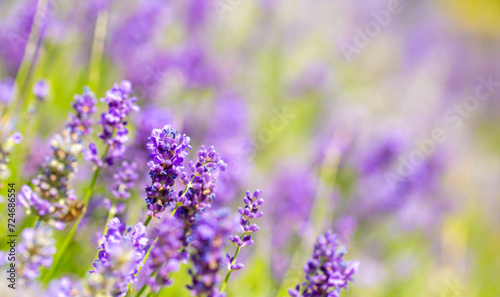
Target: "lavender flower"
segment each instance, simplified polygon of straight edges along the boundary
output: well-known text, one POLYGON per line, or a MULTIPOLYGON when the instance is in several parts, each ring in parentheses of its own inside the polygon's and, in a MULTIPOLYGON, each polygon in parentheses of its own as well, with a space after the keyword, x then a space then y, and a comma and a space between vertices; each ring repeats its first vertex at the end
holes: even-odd
POLYGON ((175 179, 179 176, 182 169, 182 164, 188 153, 187 150, 193 148, 189 145, 190 139, 186 134, 182 135, 177 131, 171 128, 169 124, 162 129, 153 129, 147 145, 150 152, 151 161, 148 162, 152 184, 145 188, 147 196, 146 200, 150 214, 155 214, 160 213, 177 198, 174 192, 175 179))
MULTIPOLYGON (((113 88, 107 91, 105 97, 100 100, 108 104, 108 112, 101 114, 100 122, 104 131, 98 135, 108 147, 105 158, 105 163, 109 166, 113 165, 114 161, 115 160, 123 157, 126 149, 124 143, 128 141, 127 116, 133 111, 138 111, 139 107, 135 103, 137 98, 128 96, 132 93, 132 86, 130 82, 126 81, 122 81, 119 85, 115 84, 113 88)), ((89 147, 91 149, 86 154, 86 159, 94 162, 97 167, 101 167, 103 164, 98 161, 97 154, 97 148, 92 142, 89 147)))
POLYGON ((85 297, 90 297, 90 295, 85 292, 80 282, 76 281, 72 281, 69 277, 62 277, 61 279, 57 279, 50 282, 46 291, 41 295, 44 297, 85 297))
POLYGON ((146 230, 145 226, 141 223, 136 224, 134 228, 125 226, 118 218, 112 218, 108 225, 109 229, 103 239, 103 243, 99 247, 100 251, 98 257, 93 264, 94 270, 90 271, 91 275, 88 279, 88 287, 94 296, 104 295, 105 296, 125 296, 128 284, 136 281, 135 273, 137 273, 145 254, 145 247, 147 243, 146 230))
POLYGON ((14 91, 15 85, 15 83, 13 79, 9 77, 7 77, 2 83, 0 80, 0 104, 7 105, 9 102, 11 98, 14 91))
POLYGON ((126 199, 130 197, 130 193, 129 190, 133 187, 138 176, 136 172, 137 166, 136 162, 130 163, 123 161, 120 167, 116 167, 116 171, 113 175, 114 183, 110 186, 110 190, 113 196, 117 199, 126 199))
MULTIPOLYGON (((250 246, 254 243, 251 238, 251 234, 255 232, 259 231, 260 228, 255 224, 251 224, 249 220, 259 218, 264 214, 262 212, 258 212, 259 208, 263 204, 264 200, 261 198, 262 194, 262 190, 256 190, 253 194, 249 191, 246 192, 246 197, 243 199, 246 207, 242 208, 240 207, 238 210, 241 215, 240 220, 240 224, 243 234, 241 237, 237 235, 232 235, 229 240, 234 243, 238 247, 250 246)), ((228 270, 236 270, 230 268, 228 270)))
POLYGON ((88 89, 84 89, 83 97, 75 96, 75 102, 73 106, 77 112, 76 115, 71 115, 66 125, 66 129, 60 134, 55 135, 51 142, 52 152, 52 156, 48 156, 44 162, 42 172, 32 182, 34 186, 32 190, 28 185, 23 186, 19 196, 21 204, 26 208, 28 213, 33 211, 44 220, 58 229, 62 229, 66 221, 72 221, 76 219, 80 210, 85 206, 78 201, 74 193, 69 187, 69 183, 77 169, 77 159, 83 150, 82 135, 88 134, 90 129, 89 124, 89 119, 95 110, 94 105, 96 99, 92 100, 92 94, 88 89))
POLYGON ((49 93, 49 87, 47 81, 44 79, 39 79, 33 86, 33 93, 36 97, 38 99, 42 101, 44 101, 46 100, 49 93))
POLYGON ((304 267, 304 271, 306 275, 306 280, 302 285, 298 284, 295 289, 289 289, 290 296, 295 297, 301 296, 308 297, 318 297, 322 296, 333 297, 338 297, 341 289, 347 289, 348 281, 352 281, 352 275, 357 271, 359 264, 357 261, 351 262, 344 261, 345 249, 339 245, 336 235, 329 231, 327 231, 324 236, 319 236, 315 245, 312 258, 308 260, 304 267))
POLYGON ((157 291, 160 287, 169 286, 172 282, 170 274, 178 270, 181 262, 186 261, 188 257, 188 255, 183 248, 184 235, 182 222, 175 218, 165 217, 152 234, 159 240, 150 254, 147 271, 154 272, 157 274, 148 276, 147 282, 153 291, 157 291))
POLYGON ((197 154, 197 158, 196 162, 190 160, 189 164, 192 174, 189 175, 187 172, 182 172, 180 176, 181 180, 187 188, 187 192, 180 192, 177 198, 176 202, 182 204, 179 215, 188 225, 193 223, 196 215, 212 207, 212 202, 215 198, 215 188, 218 176, 221 172, 225 170, 227 166, 212 146, 208 148, 202 145, 197 154))
POLYGON ((193 296, 224 297, 225 293, 220 293, 217 287, 220 281, 220 276, 217 274, 224 257, 223 251, 225 242, 231 228, 227 225, 227 212, 221 211, 209 215, 205 214, 197 223, 191 235, 191 244, 193 251, 191 258, 193 265, 193 269, 188 271, 192 278, 192 284, 187 286, 193 296))
POLYGON ((82 95, 75 95, 74 98, 73 108, 75 109, 76 113, 71 115, 67 125, 69 127, 74 131, 81 130, 82 135, 86 135, 92 132, 91 124, 92 126, 93 122, 91 118, 92 114, 97 110, 96 106, 97 100, 94 95, 88 87, 84 87, 82 95))
POLYGON ((20 276, 27 279, 36 279, 40 274, 40 268, 45 267, 50 267, 52 263, 54 253, 56 252, 55 241, 53 238, 52 229, 41 227, 37 229, 28 228, 24 229, 21 235, 22 239, 18 247, 19 273, 20 276))

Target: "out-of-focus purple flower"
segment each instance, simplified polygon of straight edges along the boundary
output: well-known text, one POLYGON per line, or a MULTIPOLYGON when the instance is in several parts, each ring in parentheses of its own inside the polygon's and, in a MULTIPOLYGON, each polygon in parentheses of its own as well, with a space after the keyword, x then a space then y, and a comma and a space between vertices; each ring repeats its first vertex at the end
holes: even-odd
POLYGON ((184 250, 183 243, 185 235, 183 231, 184 224, 176 218, 171 218, 167 216, 159 223, 153 232, 153 236, 158 238, 158 240, 151 252, 147 263, 148 267, 147 271, 155 271, 156 275, 151 275, 151 272, 147 277, 147 282, 153 291, 157 291, 161 287, 172 285, 171 273, 177 271, 180 267, 180 263, 186 261, 188 257, 188 253, 184 250))
POLYGON ((357 225, 357 221, 355 217, 350 215, 344 215, 336 222, 334 230, 335 232, 338 236, 339 242, 345 245, 351 241, 352 234, 355 232, 357 225))
MULTIPOLYGON (((33 186, 33 190, 28 186, 23 186, 19 196, 22 205, 26 207, 28 212, 34 211, 45 221, 57 228, 63 228, 65 222, 70 222, 77 219, 76 215, 83 209, 84 205, 77 200, 73 191, 69 189, 69 182, 73 177, 77 169, 77 160, 84 147, 82 141, 82 135, 88 132, 89 126, 83 127, 79 123, 87 121, 95 110, 93 106, 93 100, 89 99, 90 103, 86 105, 89 109, 83 113, 77 110, 82 106, 78 103, 81 97, 76 96, 74 100, 78 101, 73 105, 77 111, 76 115, 71 116, 66 124, 66 129, 60 134, 55 135, 51 141, 52 155, 47 157, 42 167, 41 174, 32 180, 33 186)), ((85 96, 92 96, 88 90, 84 90, 85 96)))
POLYGON ((55 241, 53 238, 52 229, 45 227, 39 227, 38 229, 26 228, 21 234, 22 239, 20 242, 18 247, 19 275, 27 279, 36 279, 40 274, 40 269, 43 267, 47 268, 51 266, 54 253, 56 252, 55 241))
POLYGON ((33 93, 36 97, 38 99, 42 101, 44 101, 46 100, 48 95, 49 95, 49 86, 47 80, 43 79, 39 79, 33 86, 33 93))
POLYGON ((197 154, 197 160, 188 162, 192 173, 190 174, 184 171, 180 174, 180 178, 187 189, 186 193, 180 191, 175 201, 183 205, 178 211, 178 216, 184 220, 188 225, 193 223, 196 215, 212 207, 212 202, 215 198, 215 188, 218 176, 221 172, 225 170, 226 165, 213 146, 207 148, 202 145, 197 154))
POLYGON ((171 128, 169 124, 160 129, 153 129, 147 145, 150 152, 151 161, 148 162, 152 184, 145 188, 147 196, 146 201, 150 214, 160 213, 171 203, 176 201, 177 196, 174 192, 174 186, 176 178, 180 175, 183 168, 182 166, 184 159, 188 154, 187 150, 192 148, 189 144, 190 138, 171 128))
POLYGON ((187 286, 193 296, 224 297, 225 294, 219 292, 218 286, 220 279, 218 272, 224 258, 224 252, 223 254, 224 245, 231 229, 228 224, 226 211, 222 210, 213 213, 207 213, 201 217, 191 235, 191 244, 193 251, 191 255, 191 259, 193 264, 193 269, 188 271, 192 278, 192 284, 187 286))
MULTIPOLYGON (((105 97, 100 100, 108 104, 108 111, 101 114, 100 123, 103 129, 99 136, 103 141, 109 147, 104 158, 107 165, 112 166, 115 160, 123 157, 126 149, 124 143, 129 140, 127 126, 127 116, 133 111, 138 111, 139 107, 135 103, 137 98, 133 97, 129 97, 132 91, 132 86, 130 82, 126 81, 122 81, 119 85, 115 84, 112 89, 107 91, 105 97)), ((97 149, 95 144, 90 144, 94 146, 90 148, 91 152, 86 154, 87 159, 94 162, 97 167, 103 166, 92 156, 97 156, 97 149)))
POLYGON ((134 162, 129 164, 127 161, 123 161, 120 166, 116 168, 116 171, 113 175, 114 183, 110 186, 110 190, 113 196, 117 199, 126 199, 130 197, 130 193, 129 190, 133 187, 138 176, 136 172, 137 168, 137 164, 134 162))
POLYGON ((14 81, 12 78, 9 77, 5 78, 3 82, 1 80, 0 82, 0 104, 2 104, 7 105, 10 100, 13 94, 14 90, 14 81))
POLYGON ((82 286, 80 281, 73 281, 68 277, 62 277, 61 279, 57 279, 50 282, 46 291, 42 293, 42 297, 90 297, 90 295, 85 292, 82 286))
POLYGON ((88 87, 85 87, 82 95, 75 95, 74 98, 73 107, 77 114, 71 114, 66 127, 70 127, 74 131, 81 130, 82 135, 86 135, 92 132, 91 124, 92 126, 93 122, 91 118, 92 114, 97 110, 96 106, 97 100, 94 95, 88 87))
POLYGON ((336 235, 329 231, 323 235, 319 236, 316 243, 311 257, 303 268, 306 275, 305 280, 302 284, 298 284, 295 288, 289 290, 290 296, 295 297, 301 296, 306 297, 321 296, 338 297, 341 289, 347 289, 348 282, 352 280, 352 275, 357 272, 359 264, 357 261, 351 262, 346 262, 343 258, 346 252, 344 248, 340 247, 336 235))
POLYGON ((136 224, 133 228, 121 223, 117 217, 110 220, 107 233, 104 237, 98 256, 93 265, 95 269, 90 272, 88 280, 88 287, 94 296, 125 296, 128 284, 136 281, 136 274, 141 264, 146 252, 145 247, 148 241, 145 226, 141 223, 136 224))

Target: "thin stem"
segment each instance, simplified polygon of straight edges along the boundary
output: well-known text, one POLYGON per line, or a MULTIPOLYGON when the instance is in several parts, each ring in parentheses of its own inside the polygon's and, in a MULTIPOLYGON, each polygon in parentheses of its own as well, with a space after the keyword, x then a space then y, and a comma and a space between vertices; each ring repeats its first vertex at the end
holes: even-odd
POLYGON ((149 224, 152 218, 152 216, 148 216, 145 221, 144 224, 144 225, 146 228, 149 224))
MULTIPOLYGON (((189 188, 194 180, 196 176, 197 175, 193 175, 193 176, 190 181, 186 186, 179 198, 182 198, 187 192, 189 188)), ((183 203, 177 202, 172 212, 171 213, 170 217, 173 217, 175 214, 177 210, 182 204, 183 203)))
POLYGON ((43 219, 39 216, 35 224, 34 229, 38 229, 39 226, 42 220, 43 219))
POLYGON ((144 284, 140 291, 139 290, 136 296, 136 297, 140 297, 145 290, 146 290, 147 286, 147 284, 144 284))
MULTIPOLYGON (((102 234, 103 234, 104 237, 106 235, 109 228, 108 226, 110 221, 114 216, 116 213, 116 206, 113 204, 110 209, 108 213, 108 214, 105 226, 102 234)), ((98 259, 99 254, 99 250, 98 250, 95 255, 94 259, 98 259)))
MULTIPOLYGON (((49 271, 46 272, 42 278, 42 282, 47 283, 51 278, 59 266, 64 255, 73 238, 80 223, 85 214, 87 205, 98 177, 101 171, 102 167, 98 167, 95 171, 92 179, 87 189, 86 189, 83 201, 85 207, 76 222, 74 223, 64 241, 60 249, 58 250, 51 267, 49 271)), ((109 149, 109 145, 107 145, 104 153, 101 160, 104 160, 106 156, 109 149)))

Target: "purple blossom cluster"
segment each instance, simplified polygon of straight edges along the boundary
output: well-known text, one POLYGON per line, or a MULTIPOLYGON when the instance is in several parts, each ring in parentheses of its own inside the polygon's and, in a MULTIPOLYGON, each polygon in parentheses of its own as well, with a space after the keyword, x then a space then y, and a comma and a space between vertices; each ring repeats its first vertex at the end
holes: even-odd
MULTIPOLYGON (((239 207, 238 210, 241 216, 240 219, 240 224, 243 234, 242 236, 234 235, 230 236, 230 241, 234 243, 238 247, 250 246, 254 243, 251 238, 251 234, 260 230, 257 224, 251 224, 250 220, 259 218, 264 214, 261 212, 259 212, 259 207, 263 205, 264 201, 261 197, 262 197, 262 190, 256 190, 253 194, 249 191, 246 192, 246 196, 243 200, 245 204, 244 208, 239 207)), ((230 270, 235 270, 232 266, 231 266, 230 270)))
POLYGON ((133 188, 138 177, 137 170, 137 164, 134 162, 130 163, 126 161, 123 161, 120 166, 117 167, 115 173, 113 174, 113 178, 114 182, 109 188, 114 198, 121 200, 130 198, 130 190, 133 188))
POLYGON ((160 222, 154 230, 152 235, 159 239, 155 247, 151 252, 149 259, 147 263, 148 267, 147 271, 154 273, 148 275, 146 281, 153 291, 157 291, 161 287, 172 285, 171 273, 179 270, 181 262, 187 261, 188 255, 183 246, 185 235, 183 231, 183 223, 174 217, 172 218, 167 216, 160 222))
POLYGON ((23 230, 21 234, 22 239, 18 247, 19 275, 24 278, 29 279, 36 279, 40 274, 40 269, 43 267, 50 267, 52 263, 52 258, 56 250, 52 229, 47 227, 41 227, 37 229, 28 228, 23 230))
POLYGON ((197 160, 188 162, 192 173, 190 174, 184 171, 180 175, 181 180, 186 187, 187 191, 179 193, 177 201, 182 205, 178 212, 180 217, 189 225, 194 224, 196 215, 212 207, 212 203, 215 198, 215 187, 219 174, 225 170, 227 166, 212 145, 208 149, 203 145, 197 153, 197 160))
POLYGON ((227 216, 227 212, 222 211, 207 213, 200 218, 192 232, 191 237, 191 245, 193 249, 190 258, 194 268, 188 271, 192 279, 192 284, 187 286, 193 296, 222 297, 227 296, 219 291, 218 287, 220 280, 220 276, 218 272, 224 258, 224 248, 226 240, 229 235, 231 229, 228 223, 227 216))
MULTIPOLYGON (((129 140, 128 133, 128 129, 126 128, 128 115, 133 111, 138 111, 139 107, 134 102, 138 99, 130 96, 132 89, 132 84, 128 81, 122 81, 119 85, 115 84, 112 89, 107 91, 105 97, 100 100, 108 105, 108 111, 101 114, 100 123, 102 126, 102 131, 99 135, 107 147, 105 153, 104 162, 109 166, 113 165, 115 160, 123 157, 126 149, 124 144, 129 140)), ((104 165, 98 154, 97 146, 92 142, 86 152, 86 159, 92 161, 98 168, 104 165)))
POLYGON ((306 297, 319 297, 323 296, 332 297, 338 297, 341 289, 347 289, 348 282, 352 280, 352 275, 357 272, 359 264, 357 261, 351 262, 346 262, 343 258, 345 254, 345 249, 339 245, 337 235, 329 231, 323 235, 319 236, 314 247, 312 258, 309 259, 304 267, 305 277, 305 282, 299 284, 293 289, 288 290, 291 297, 297 297, 301 296, 306 297))
POLYGON ((47 157, 42 167, 42 171, 37 177, 32 180, 33 188, 26 185, 22 186, 21 191, 19 196, 21 204, 26 208, 28 213, 34 212, 44 220, 58 229, 62 229, 65 223, 76 219, 75 213, 77 213, 85 206, 78 201, 74 191, 69 188, 69 183, 77 169, 77 160, 83 149, 82 136, 90 132, 91 115, 95 112, 95 105, 96 101, 89 89, 84 89, 84 94, 81 96, 75 96, 75 101, 73 107, 76 111, 76 115, 71 115, 66 125, 66 129, 60 134, 56 134, 51 142, 52 155, 47 157))
POLYGON ((42 297, 77 297, 75 296, 82 297, 91 297, 84 289, 81 282, 71 280, 71 278, 66 276, 59 279, 54 280, 50 282, 46 291, 42 295, 42 297))
POLYGON ((33 86, 33 94, 35 95, 38 100, 45 101, 47 98, 49 94, 49 86, 47 80, 43 79, 39 79, 33 86))
POLYGON ((172 203, 178 201, 177 195, 174 191, 175 180, 180 175, 183 168, 182 166, 184 159, 188 154, 187 150, 192 148, 189 144, 190 138, 184 134, 181 134, 167 125, 160 129, 153 129, 147 145, 150 152, 151 161, 148 162, 152 184, 145 188, 147 197, 146 201, 150 215, 161 213, 168 206, 172 203))
POLYGON ((80 131, 82 135, 86 135, 92 132, 92 127, 93 121, 91 117, 97 110, 96 103, 97 105, 97 100, 93 93, 88 87, 84 87, 82 96, 78 94, 74 96, 74 101, 72 105, 77 114, 71 114, 67 124, 67 127, 74 131, 80 131))
POLYGON ((142 223, 138 223, 133 227, 128 227, 120 222, 119 218, 112 218, 109 223, 107 232, 103 239, 103 243, 97 248, 100 249, 98 256, 93 265, 95 269, 90 271, 90 275, 87 281, 88 288, 92 293, 93 296, 125 296, 128 284, 136 281, 136 275, 146 253, 145 248, 147 244, 146 229, 142 223))

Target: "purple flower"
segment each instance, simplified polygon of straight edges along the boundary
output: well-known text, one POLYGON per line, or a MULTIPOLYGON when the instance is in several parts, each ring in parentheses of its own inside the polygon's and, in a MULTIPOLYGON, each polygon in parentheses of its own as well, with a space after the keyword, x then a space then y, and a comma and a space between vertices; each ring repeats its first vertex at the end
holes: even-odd
MULTIPOLYGON (((242 235, 234 235, 230 236, 230 241, 234 243, 238 247, 250 246, 254 243, 251 238, 251 234, 255 232, 259 231, 260 228, 255 224, 251 224, 252 219, 260 218, 264 214, 261 212, 259 212, 259 208, 265 202, 262 198, 262 190, 256 190, 253 194, 249 191, 246 192, 246 196, 243 200, 245 204, 244 208, 239 208, 238 210, 241 216, 240 219, 240 224, 242 231, 242 235)), ((236 270, 230 268, 230 270, 236 270)))
POLYGON ((149 149, 151 161, 148 162, 152 184, 145 188, 147 196, 146 201, 148 205, 149 212, 153 214, 160 213, 177 198, 173 188, 175 183, 176 178, 180 175, 184 158, 189 154, 187 150, 192 148, 189 144, 190 138, 171 128, 169 124, 162 129, 153 129, 147 147, 149 149))
POLYGON ((98 259, 93 262, 94 270, 88 272, 91 274, 88 279, 88 286, 94 297, 100 295, 125 296, 128 284, 136 281, 136 275, 144 257, 146 252, 145 247, 148 241, 145 226, 141 223, 136 224, 133 228, 122 224, 118 218, 112 218, 109 223, 107 232, 99 249, 98 259))
POLYGON ((208 148, 202 145, 197 154, 197 160, 188 162, 192 173, 182 172, 180 178, 187 189, 186 193, 180 191, 175 201, 183 205, 178 212, 179 216, 188 224, 193 224, 196 215, 212 207, 212 202, 215 198, 215 187, 219 174, 226 169, 226 165, 212 146, 208 148))
POLYGON ((66 124, 66 129, 60 134, 55 135, 51 141, 52 155, 46 157, 41 173, 37 177, 32 180, 33 187, 32 189, 28 186, 23 186, 19 196, 22 205, 26 207, 28 212, 34 211, 38 215, 45 221, 59 229, 64 227, 64 222, 70 222, 76 219, 75 214, 82 210, 84 206, 81 202, 77 201, 73 191, 69 187, 69 183, 77 169, 77 162, 78 156, 83 152, 82 135, 88 133, 89 127, 85 125, 81 127, 81 123, 88 123, 89 118, 95 110, 94 106, 95 100, 92 100, 92 94, 88 89, 84 89, 84 100, 88 102, 85 109, 80 103, 83 99, 79 96, 75 96, 75 103, 73 106, 77 112, 76 115, 72 115, 66 124))
POLYGON ((12 78, 8 77, 2 82, 0 80, 0 104, 4 104, 4 105, 8 104, 11 98, 14 91, 14 85, 15 87, 14 81, 12 78))
POLYGON ((231 229, 228 224, 227 217, 227 212, 223 211, 217 211, 219 212, 203 215, 197 223, 190 237, 191 243, 193 250, 191 257, 193 265, 193 269, 188 271, 192 278, 192 284, 187 286, 193 296, 224 297, 225 293, 219 293, 218 285, 220 281, 220 277, 218 272, 224 258, 224 252, 223 254, 224 245, 231 229))
POLYGON ((55 241, 52 236, 52 229, 45 227, 41 227, 37 229, 28 228, 23 230, 21 235, 22 239, 20 242, 18 247, 19 275, 28 279, 36 279, 40 274, 40 269, 43 267, 47 268, 51 266, 54 253, 56 252, 55 241))
MULTIPOLYGON (((101 114, 100 123, 103 129, 99 136, 108 147, 105 158, 105 163, 109 166, 113 165, 114 161, 115 160, 123 157, 126 149, 124 143, 129 140, 127 126, 127 116, 133 111, 138 111, 139 107, 135 105, 136 97, 129 97, 132 91, 132 86, 130 82, 126 81, 122 81, 119 85, 115 84, 113 88, 107 91, 105 97, 100 100, 108 104, 108 111, 101 114)), ((94 146, 89 149, 94 152, 86 154, 87 159, 94 162, 98 167, 103 166, 92 156, 97 155, 97 150, 94 144, 90 144, 94 146)))
POLYGON ((39 79, 33 86, 33 93, 36 97, 38 99, 43 101, 46 100, 49 93, 49 87, 46 79, 39 79))
POLYGON ((61 279, 57 279, 50 282, 46 291, 41 295, 44 297, 72 297, 79 296, 84 297, 91 296, 85 293, 84 289, 79 281, 73 281, 68 277, 62 277, 61 279))
POLYGON ((124 160, 121 164, 121 166, 116 168, 116 172, 113 175, 114 183, 110 186, 110 190, 113 196, 117 199, 126 199, 130 197, 130 193, 129 190, 134 187, 135 182, 138 176, 136 172, 137 168, 137 163, 129 163, 124 160))
POLYGON ((148 261, 146 265, 148 265, 147 272, 156 272, 155 276, 150 274, 147 277, 147 282, 153 291, 157 291, 161 287, 172 285, 172 280, 170 274, 178 270, 180 266, 180 263, 186 261, 188 257, 187 253, 183 248, 183 243, 185 235, 183 231, 184 224, 176 218, 164 217, 153 232, 153 235, 158 238, 158 241, 152 250, 148 261))
POLYGON ((88 87, 85 87, 82 95, 75 95, 74 100, 73 107, 77 114, 71 114, 68 122, 66 126, 71 128, 74 131, 80 130, 83 135, 86 135, 92 132, 91 125, 93 124, 93 120, 91 118, 92 114, 97 110, 96 106, 97 100, 94 95, 88 87))
POLYGON ((357 271, 359 264, 357 261, 351 262, 344 261, 345 249, 340 247, 336 235, 329 231, 327 231, 324 236, 319 236, 315 245, 312 257, 309 259, 304 267, 304 271, 306 275, 306 280, 301 285, 299 284, 293 289, 288 290, 291 297, 296 297, 300 296, 307 297, 318 297, 322 296, 333 297, 338 297, 341 289, 347 289, 348 282, 352 280, 352 275, 357 271))

